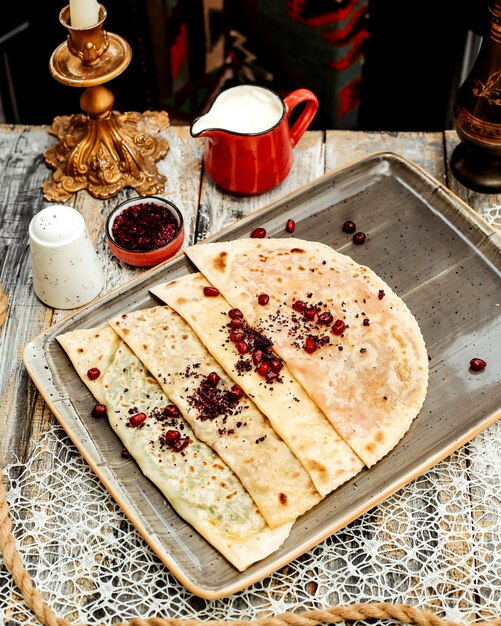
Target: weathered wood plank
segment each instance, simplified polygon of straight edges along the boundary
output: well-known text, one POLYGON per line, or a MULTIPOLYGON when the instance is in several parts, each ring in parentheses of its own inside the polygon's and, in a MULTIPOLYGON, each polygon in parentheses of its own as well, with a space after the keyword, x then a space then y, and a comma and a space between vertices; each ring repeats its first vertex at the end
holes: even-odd
POLYGON ((387 151, 397 153, 414 162, 440 181, 445 184, 445 171, 443 159, 443 134, 438 132, 434 133, 410 132, 376 132, 348 131, 327 131, 325 151, 326 155, 326 171, 336 168, 376 152, 387 151))
POLYGON ((50 174, 43 161, 43 152, 48 148, 52 141, 44 128, 18 127, 0 127, 0 193, 2 245, 2 255, 0 263, 0 278, 10 302, 7 319, 1 331, 0 350, 0 370, 2 374, 0 386, 2 400, 0 408, 0 463, 5 464, 17 458, 24 459, 31 444, 30 440, 32 420, 40 417, 41 405, 35 401, 38 395, 27 374, 22 361, 22 354, 25 344, 47 327, 52 321, 52 311, 39 301, 32 290, 31 267, 28 242, 28 228, 31 218, 46 205, 41 192, 41 186, 50 174))

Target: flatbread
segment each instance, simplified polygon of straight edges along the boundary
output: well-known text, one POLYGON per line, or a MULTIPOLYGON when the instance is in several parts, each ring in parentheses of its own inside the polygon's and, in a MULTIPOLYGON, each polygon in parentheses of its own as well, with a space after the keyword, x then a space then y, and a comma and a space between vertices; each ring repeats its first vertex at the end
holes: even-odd
POLYGON ((180 516, 192 526, 240 571, 278 549, 290 532, 291 523, 273 529, 269 528, 252 500, 234 473, 210 447, 198 440, 189 425, 182 417, 167 418, 163 410, 170 402, 159 385, 134 354, 108 325, 103 328, 77 330, 57 337, 80 377, 91 391, 98 402, 106 406, 110 424, 146 476, 160 489, 180 516), (178 431, 189 443, 179 453, 162 443, 165 433, 170 430, 178 431), (130 427, 131 416, 142 413, 147 416, 141 427, 130 427), (101 373, 96 380, 90 380, 87 374, 88 370, 97 366, 101 373))
MULTIPOLYGON (((285 442, 307 471, 320 494, 324 496, 355 475, 363 468, 363 463, 339 436, 331 424, 271 349, 265 351, 265 360, 269 353, 274 357, 267 362, 281 367, 277 377, 270 376, 266 378, 258 373, 259 364, 254 364, 251 352, 240 354, 236 342, 228 339, 239 329, 231 329, 232 321, 228 314, 231 308, 223 296, 206 297, 203 291, 208 282, 202 274, 195 273, 156 286, 149 291, 178 312, 191 326, 205 346, 223 368, 268 418, 273 428, 285 442)), ((244 325, 240 331, 245 335, 246 345, 254 347, 254 351, 261 349, 261 358, 267 343, 266 338, 251 331, 244 325)))
POLYGON ((119 334, 158 381, 167 395, 179 408, 199 439, 211 446, 234 471, 253 499, 268 524, 272 528, 294 520, 317 503, 321 498, 304 468, 282 440, 277 435, 266 418, 245 394, 240 400, 229 400, 234 383, 206 349, 188 324, 172 308, 159 306, 117 316, 109 321, 112 328, 119 334), (213 387, 207 380, 213 372, 220 380, 213 387))
POLYGON ((211 283, 221 292, 232 306, 241 309, 248 322, 273 340, 275 350, 342 437, 368 466, 373 465, 398 443, 421 408, 426 394, 428 378, 428 360, 426 347, 417 322, 405 304, 380 277, 368 268, 322 244, 293 238, 279 239, 250 239, 198 245, 185 249, 186 254, 211 283), (298 312, 292 307, 298 300, 315 313, 312 320, 305 319, 305 312, 298 312), (333 334, 335 320, 340 320, 348 326, 341 335, 333 334), (260 292, 269 295, 269 303, 261 306, 257 299, 260 292), (318 321, 321 313, 332 314, 332 321, 324 324, 318 321))

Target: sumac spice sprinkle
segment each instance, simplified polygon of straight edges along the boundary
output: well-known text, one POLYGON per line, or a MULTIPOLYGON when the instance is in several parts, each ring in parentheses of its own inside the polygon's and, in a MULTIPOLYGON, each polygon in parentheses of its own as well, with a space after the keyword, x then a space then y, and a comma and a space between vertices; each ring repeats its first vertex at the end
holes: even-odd
POLYGON ((118 245, 129 250, 147 251, 156 249, 166 245, 175 237, 178 227, 177 222, 170 210, 166 207, 158 205, 152 202, 145 202, 132 205, 126 208, 116 216, 111 230, 113 238, 118 245))
POLYGON ((235 343, 235 346, 240 355, 235 367, 239 373, 247 372, 254 368, 257 373, 269 382, 283 382, 279 374, 283 367, 283 362, 272 350, 273 342, 258 330, 249 326, 245 321, 241 320, 241 327, 235 333, 232 329, 233 323, 240 320, 233 319, 226 325, 229 330, 229 338, 231 342, 235 343), (271 370, 275 373, 271 379, 268 375, 271 370))

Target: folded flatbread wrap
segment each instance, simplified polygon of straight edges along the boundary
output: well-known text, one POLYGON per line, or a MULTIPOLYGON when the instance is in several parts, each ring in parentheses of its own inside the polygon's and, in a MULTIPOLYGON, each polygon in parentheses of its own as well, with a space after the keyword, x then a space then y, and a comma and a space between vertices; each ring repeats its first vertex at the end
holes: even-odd
POLYGON ((274 349, 285 362, 292 373, 331 422, 339 434, 368 466, 373 465, 397 444, 421 409, 426 394, 428 379, 428 357, 424 341, 416 320, 405 304, 374 271, 325 245, 293 238, 275 239, 250 239, 202 244, 187 248, 185 252, 210 283, 218 289, 232 306, 241 309, 247 322, 268 336, 273 342, 274 349), (266 305, 260 304, 258 296, 263 293, 270 297, 266 305))
POLYGON ((193 273, 154 287, 149 290, 176 311, 187 321, 213 356, 232 378, 246 393, 269 419, 274 429, 285 442, 307 471, 320 494, 325 495, 358 473, 363 467, 363 463, 339 436, 331 424, 291 374, 286 366, 273 351, 271 343, 266 337, 248 327, 240 317, 230 317, 235 314, 222 295, 207 297, 203 294, 208 282, 201 273, 193 273), (241 353, 242 346, 237 340, 244 341, 247 352, 241 353))
POLYGON ((178 514, 193 527, 240 571, 278 549, 290 532, 291 522, 271 530, 234 473, 210 447, 198 440, 189 425, 181 416, 171 417, 164 410, 170 403, 160 386, 134 354, 108 325, 102 328, 77 330, 57 337, 80 377, 90 390, 98 402, 106 406, 109 423, 146 476, 161 490, 178 514), (99 368, 99 376, 92 380, 87 373, 92 368, 99 368), (178 450, 168 443, 172 440, 182 442, 178 450), (140 426, 135 426, 133 417, 139 415, 140 426), (174 432, 180 433, 179 439, 171 439, 174 432))
POLYGON ((168 397, 177 405, 199 439, 211 446, 234 471, 251 496, 270 527, 275 527, 294 520, 317 503, 321 497, 301 464, 275 432, 267 419, 247 396, 235 397, 242 393, 203 345, 186 321, 171 308, 159 306, 117 316, 109 321, 110 325, 124 340, 157 380, 168 397))

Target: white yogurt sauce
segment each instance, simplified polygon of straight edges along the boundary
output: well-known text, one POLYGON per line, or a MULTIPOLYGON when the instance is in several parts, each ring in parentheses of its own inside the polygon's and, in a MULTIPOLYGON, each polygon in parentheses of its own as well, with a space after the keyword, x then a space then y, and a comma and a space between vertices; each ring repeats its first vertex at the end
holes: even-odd
POLYGON ((247 133, 258 133, 267 131, 278 123, 284 113, 284 106, 280 98, 275 94, 267 89, 255 86, 242 85, 228 89, 219 95, 209 112, 194 122, 191 129, 193 135, 198 135, 202 132, 209 129, 220 129, 232 132, 247 133))

